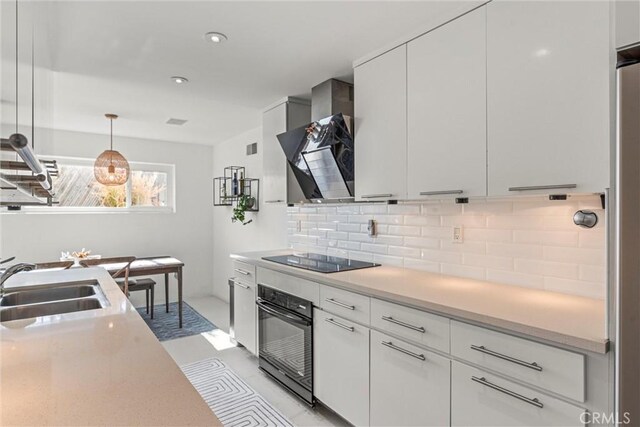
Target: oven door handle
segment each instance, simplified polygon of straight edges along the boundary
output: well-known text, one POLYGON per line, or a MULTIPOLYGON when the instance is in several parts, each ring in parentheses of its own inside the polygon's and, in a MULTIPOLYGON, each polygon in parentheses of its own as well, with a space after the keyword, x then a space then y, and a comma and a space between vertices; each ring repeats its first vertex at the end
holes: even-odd
POLYGON ((255 302, 259 307, 261 309, 275 316, 282 318, 286 318, 288 321, 305 326, 311 326, 311 321, 295 316, 280 310, 276 308, 272 305, 263 300, 259 299, 255 302))

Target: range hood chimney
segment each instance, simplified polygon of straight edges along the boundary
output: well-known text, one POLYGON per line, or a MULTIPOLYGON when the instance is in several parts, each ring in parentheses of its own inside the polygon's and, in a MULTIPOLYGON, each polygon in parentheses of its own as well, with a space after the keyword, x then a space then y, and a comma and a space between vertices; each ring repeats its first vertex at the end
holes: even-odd
POLYGON ((354 111, 354 90, 353 85, 336 79, 330 79, 312 88, 311 121, 317 121, 341 112, 344 116, 353 117, 354 111))

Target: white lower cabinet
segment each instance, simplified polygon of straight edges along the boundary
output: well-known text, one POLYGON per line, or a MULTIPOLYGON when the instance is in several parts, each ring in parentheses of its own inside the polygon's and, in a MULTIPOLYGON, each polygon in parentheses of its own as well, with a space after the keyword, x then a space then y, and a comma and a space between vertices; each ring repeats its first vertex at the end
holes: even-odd
POLYGON ((370 417, 371 426, 446 426, 450 424, 450 360, 431 352, 375 331, 371 331, 370 380, 370 402, 371 406, 370 417))
POLYGON ((355 323, 314 308, 314 394, 319 400, 355 426, 369 425, 369 329, 355 323))
POLYGON ((257 353, 257 336, 256 332, 257 326, 256 303, 256 285, 236 281, 234 285, 234 330, 235 340, 241 344, 255 356, 257 353))
POLYGON ((539 392, 478 369, 453 361, 452 365, 451 388, 451 425, 456 426, 584 426, 583 419, 585 410, 539 392))

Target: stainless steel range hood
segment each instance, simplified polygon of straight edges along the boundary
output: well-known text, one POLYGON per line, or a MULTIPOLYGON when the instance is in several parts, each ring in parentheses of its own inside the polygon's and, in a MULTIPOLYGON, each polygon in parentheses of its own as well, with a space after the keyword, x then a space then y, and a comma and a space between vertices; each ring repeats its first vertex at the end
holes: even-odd
POLYGON ((290 171, 304 196, 295 200, 288 200, 289 204, 296 203, 346 202, 354 201, 354 146, 351 134, 353 110, 353 85, 332 78, 312 88, 311 123, 278 135, 278 139, 287 159, 290 171))

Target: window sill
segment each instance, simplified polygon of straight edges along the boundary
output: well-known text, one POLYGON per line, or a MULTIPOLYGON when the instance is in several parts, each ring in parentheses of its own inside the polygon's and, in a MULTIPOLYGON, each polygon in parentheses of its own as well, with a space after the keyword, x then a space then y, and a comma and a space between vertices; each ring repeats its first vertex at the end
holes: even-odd
POLYGON ((33 207, 23 207, 22 210, 16 211, 12 211, 4 210, 0 211, 0 215, 10 215, 33 214, 39 215, 62 214, 114 214, 118 215, 127 214, 172 214, 176 213, 176 209, 173 207, 157 207, 119 208, 99 208, 91 207, 87 208, 79 207, 33 207))

